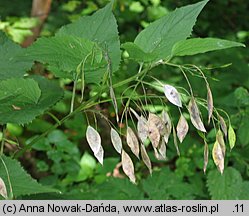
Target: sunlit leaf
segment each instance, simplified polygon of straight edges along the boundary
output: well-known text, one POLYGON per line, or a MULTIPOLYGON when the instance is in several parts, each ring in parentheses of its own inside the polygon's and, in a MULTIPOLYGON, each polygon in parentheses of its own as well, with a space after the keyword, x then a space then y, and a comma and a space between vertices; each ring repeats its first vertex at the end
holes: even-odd
POLYGON ((2 178, 0 176, 0 195, 6 199, 8 198, 6 187, 6 186, 2 178))
POLYGON ((182 107, 182 104, 181 100, 180 95, 176 89, 176 88, 170 85, 164 85, 164 92, 167 99, 173 104, 179 107, 182 107))
POLYGON ((116 120, 118 124, 119 121, 118 109, 117 102, 114 91, 112 87, 110 87, 110 97, 111 97, 115 112, 116 116, 116 120))
POLYGON ((227 127, 224 119, 222 118, 224 117, 219 116, 220 124, 222 130, 225 136, 226 138, 227 136, 227 127))
POLYGON ((114 147, 116 151, 120 154, 121 154, 122 146, 122 141, 117 131, 112 128, 111 129, 111 140, 114 147))
POLYGON ((104 151, 104 150, 101 145, 98 151, 99 152, 94 153, 94 155, 101 165, 103 165, 104 151))
POLYGON ((234 145, 235 147, 236 139, 236 135, 232 126, 231 127, 231 123, 229 126, 228 133, 228 137, 230 148, 231 149, 233 149, 234 145))
POLYGON ((211 90, 208 84, 207 85, 207 99, 208 113, 208 123, 209 125, 212 116, 213 110, 213 99, 211 90))
POLYGON ((207 165, 208 163, 209 151, 207 142, 204 140, 205 144, 204 145, 204 163, 203 170, 205 174, 206 172, 207 165))
POLYGON ((163 110, 162 113, 162 119, 165 125, 166 129, 166 133, 163 138, 164 138, 166 145, 168 142, 168 141, 172 128, 172 124, 169 116, 167 112, 163 110))
POLYGON ((190 115, 191 121, 194 126, 195 127, 199 130, 203 132, 206 132, 206 130, 203 123, 201 119, 200 112, 197 105, 195 100, 194 97, 192 97, 189 103, 188 108, 190 115))
POLYGON ((143 116, 139 117, 138 118, 137 129, 139 138, 140 138, 143 143, 145 142, 148 136, 149 130, 148 126, 147 121, 143 116))
POLYGON ((129 155, 123 150, 122 151, 122 157, 121 155, 122 167, 124 172, 129 178, 132 183, 135 183, 136 180, 134 172, 134 166, 132 161, 129 155))
POLYGON ((131 150, 134 154, 139 160, 139 143, 137 138, 135 134, 131 128, 129 126, 127 129, 127 143, 131 150))
POLYGON ((183 139, 184 139, 188 132, 189 127, 187 122, 184 116, 181 113, 181 116, 178 122, 176 130, 177 130, 177 135, 181 143, 182 143, 183 139))
POLYGON ((147 153, 144 145, 142 143, 141 145, 141 149, 140 147, 141 151, 141 156, 144 163, 147 167, 149 169, 150 175, 152 172, 152 167, 150 159, 147 153))
POLYGON ((94 154, 97 154, 99 151, 101 147, 101 138, 99 134, 93 127, 89 126, 87 127, 86 136, 88 143, 94 154))
POLYGON ((173 127, 173 133, 174 143, 178 156, 180 156, 180 153, 178 145, 177 137, 175 127, 173 127))

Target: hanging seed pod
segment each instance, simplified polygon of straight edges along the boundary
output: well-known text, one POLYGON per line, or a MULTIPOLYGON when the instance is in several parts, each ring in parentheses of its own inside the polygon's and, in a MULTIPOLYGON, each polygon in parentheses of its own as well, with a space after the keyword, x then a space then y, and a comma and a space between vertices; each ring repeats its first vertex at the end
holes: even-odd
POLYGON ((150 125, 150 122, 154 123, 158 130, 161 136, 164 136, 166 133, 166 128, 164 123, 162 119, 158 116, 152 113, 149 113, 149 116, 148 121, 150 125))
POLYGON ((163 160, 166 160, 166 145, 164 139, 162 139, 159 145, 158 149, 158 153, 162 156, 163 160))
POLYGON ((147 153, 144 145, 143 144, 139 145, 142 147, 140 147, 141 151, 141 156, 144 163, 147 167, 149 170, 150 174, 152 174, 152 167, 150 159, 147 153))
POLYGON ((216 135, 216 139, 220 145, 220 146, 222 150, 222 152, 225 158, 225 156, 226 148, 224 140, 223 135, 220 129, 219 129, 216 135))
POLYGON ((147 123, 147 120, 142 116, 138 118, 137 129, 138 133, 138 137, 140 138, 143 143, 145 142, 148 136, 149 130, 147 123))
POLYGON ((87 127, 86 136, 88 143, 94 154, 97 154, 98 153, 100 148, 101 148, 101 138, 99 134, 93 127, 89 126, 87 127))
POLYGON ((111 129, 111 133, 110 131, 111 137, 111 141, 116 151, 120 154, 121 154, 122 146, 122 141, 117 131, 112 128, 111 129))
POLYGON ((227 138, 227 127, 224 119, 222 118, 224 117, 219 116, 220 124, 222 130, 224 134, 225 138, 227 138))
POLYGON ((118 110, 117 102, 114 91, 112 87, 110 87, 110 97, 111 97, 115 112, 116 116, 116 120, 118 124, 119 123, 119 119, 118 110))
POLYGON ((182 107, 181 98, 180 100, 180 95, 176 89, 176 88, 170 85, 165 85, 163 86, 164 88, 164 92, 167 99, 173 104, 179 107, 182 107))
POLYGON ((138 159, 139 159, 139 143, 137 138, 135 134, 131 128, 129 126, 127 129, 127 143, 131 150, 138 159))
POLYGON ((154 150, 154 155, 157 160, 164 161, 165 159, 158 151, 155 147, 154 150))
POLYGON ((207 99, 208 113, 208 123, 209 125, 212 116, 213 110, 213 99, 211 90, 208 84, 207 85, 207 99))
POLYGON ((205 142, 204 147, 204 163, 203 170, 205 174, 206 172, 207 165, 208 163, 209 151, 207 142, 204 140, 204 144, 205 142))
POLYGON ((135 177, 134 170, 134 166, 132 161, 129 155, 123 150, 122 151, 121 157, 122 167, 124 172, 129 178, 131 182, 135 184, 136 179, 135 177))
POLYGON ((173 127, 173 133, 174 143, 178 156, 180 156, 180 153, 178 145, 177 137, 175 127, 173 127))
POLYGON ((164 138, 166 145, 168 142, 168 140, 171 133, 172 128, 172 124, 169 116, 167 112, 163 110, 162 113, 162 119, 165 125, 166 131, 166 132, 163 138, 164 138))
POLYGON ((148 126, 149 130, 148 131, 148 135, 153 147, 156 148, 157 148, 158 144, 159 146, 160 138, 160 133, 158 129, 153 121, 148 121, 148 126))
POLYGON ((2 178, 0 176, 0 195, 6 199, 8 198, 6 187, 6 186, 2 178))
POLYGON ((95 154, 94 155, 101 165, 103 165, 104 151, 101 145, 99 151, 95 154))
POLYGON ((215 164, 220 172, 222 174, 224 170, 224 156, 222 152, 222 149, 218 141, 216 139, 216 143, 215 141, 212 152, 212 156, 215 164))
POLYGON ((181 116, 178 122, 176 130, 177 130, 177 135, 180 142, 182 143, 183 139, 184 139, 188 132, 189 127, 187 122, 183 115, 181 113, 181 116))
POLYGON ((199 110, 194 98, 192 97, 189 103, 188 108, 190 115, 192 124, 199 130, 203 132, 206 132, 206 130, 203 123, 201 119, 199 110))
POLYGON ((232 126, 231 127, 231 123, 229 126, 228 133, 228 138, 231 151, 235 145, 236 141, 236 135, 232 126))

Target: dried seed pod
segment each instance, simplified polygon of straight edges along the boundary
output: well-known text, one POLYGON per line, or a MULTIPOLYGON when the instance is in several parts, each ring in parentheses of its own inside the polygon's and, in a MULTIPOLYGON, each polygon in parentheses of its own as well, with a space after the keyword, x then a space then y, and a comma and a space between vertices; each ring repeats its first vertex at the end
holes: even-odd
POLYGON ((177 135, 180 142, 182 143, 183 139, 184 139, 188 132, 189 127, 187 122, 183 115, 181 114, 180 118, 178 122, 176 130, 177 130, 177 135))
POLYGON ((209 125, 212 116, 213 110, 213 99, 211 90, 208 84, 207 85, 207 99, 208 113, 208 123, 209 125))
POLYGON ((154 123, 158 130, 161 136, 164 136, 166 133, 166 128, 164 123, 162 119, 158 116, 152 113, 149 113, 149 117, 148 119, 149 125, 152 121, 154 123))
POLYGON ((101 145, 100 148, 98 152, 94 154, 94 155, 101 165, 103 165, 104 154, 104 150, 101 145))
POLYGON ((154 154, 156 159, 159 160, 164 161, 165 159, 158 151, 155 147, 154 149, 154 154))
POLYGON ((180 156, 180 153, 178 145, 177 137, 175 127, 173 127, 173 133, 174 143, 178 156, 180 156))
POLYGON ((231 127, 231 123, 229 126, 228 133, 228 138, 231 151, 232 149, 235 145, 236 141, 236 135, 232 126, 231 127))
POLYGON ((163 86, 164 88, 164 92, 167 99, 173 104, 179 107, 182 107, 181 98, 180 100, 180 95, 176 89, 176 88, 170 85, 165 85, 163 86))
POLYGON ((147 120, 142 116, 138 118, 137 129, 138 133, 138 137, 140 138, 143 143, 145 142, 148 136, 149 130, 147 122, 147 120))
POLYGON ((144 163, 147 167, 149 170, 150 174, 152 174, 152 167, 150 159, 147 153, 144 145, 143 144, 139 145, 141 146, 140 150, 141 148, 141 156, 144 163))
POLYGON ((99 134, 93 127, 89 126, 87 127, 86 136, 87 140, 90 147, 94 153, 95 154, 97 154, 98 153, 100 148, 101 148, 101 138, 99 134))
POLYGON ((6 186, 2 178, 0 176, 0 195, 6 199, 8 198, 6 187, 6 186))
POLYGON ((227 137, 227 127, 224 119, 222 118, 224 117, 219 116, 220 124, 222 130, 225 136, 226 139, 227 137))
POLYGON ((163 110, 162 113, 162 119, 165 125, 166 131, 166 132, 163 138, 164 138, 166 145, 168 142, 168 141, 172 128, 172 124, 169 116, 167 112, 163 110))
POLYGON ((157 148, 158 144, 159 146, 160 138, 160 133, 158 129, 153 121, 148 121, 148 126, 149 130, 148 131, 148 135, 153 147, 156 148, 157 148))
POLYGON ((135 183, 136 180, 134 172, 134 166, 132 161, 129 155, 123 150, 122 151, 121 157, 122 167, 124 172, 129 178, 132 183, 135 183))
POLYGON ((161 139, 161 141, 158 148, 158 152, 162 157, 165 161, 166 159, 166 145, 164 139, 161 139))
POLYGON ((115 112, 116 116, 116 120, 118 124, 119 121, 118 109, 117 102, 114 91, 112 87, 110 87, 110 97, 111 97, 115 112))
POLYGON ((111 133, 110 131, 111 136, 111 140, 114 147, 116 151, 120 154, 121 154, 122 146, 122 141, 117 131, 112 128, 111 129, 111 133))
POLYGON ((206 172, 207 165, 208 163, 209 151, 207 142, 204 140, 204 144, 205 142, 204 147, 204 163, 203 170, 205 174, 206 172))
POLYGON ((218 141, 216 139, 216 143, 215 141, 212 152, 212 155, 214 162, 216 165, 218 169, 221 173, 222 174, 224 170, 224 156, 222 152, 222 149, 218 141))
POLYGON ((220 145, 221 146, 222 152, 225 158, 225 156, 226 148, 224 140, 223 135, 220 129, 218 131, 217 130, 216 139, 220 145))
POLYGON ((191 121, 194 126, 195 127, 199 130, 203 132, 206 132, 206 130, 203 123, 201 119, 199 110, 194 98, 192 97, 189 103, 188 107, 191 119, 191 121))
POLYGON ((127 143, 131 150, 134 154, 139 160, 139 143, 137 138, 135 134, 131 128, 129 126, 127 129, 127 143))

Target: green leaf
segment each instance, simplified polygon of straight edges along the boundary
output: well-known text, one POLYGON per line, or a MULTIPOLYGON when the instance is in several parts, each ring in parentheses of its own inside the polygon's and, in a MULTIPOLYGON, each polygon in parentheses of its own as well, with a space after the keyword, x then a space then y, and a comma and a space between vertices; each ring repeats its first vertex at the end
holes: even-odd
POLYGON ((181 41, 175 44, 172 50, 172 56, 183 56, 192 55, 209 52, 210 51, 220 50, 235 47, 241 47, 239 46, 245 47, 245 45, 241 43, 226 40, 215 38, 192 38, 194 39, 190 39, 182 41, 181 41))
MULTIPOLYGON (((60 100, 63 96, 63 92, 61 88, 51 80, 49 81, 42 77, 38 76, 32 76, 32 77, 38 84, 41 91, 41 95, 38 101, 36 102, 35 98, 32 98, 33 101, 27 101, 24 96, 22 96, 23 100, 22 101, 21 99, 20 104, 17 98, 11 100, 13 101, 17 100, 18 102, 17 104, 11 104, 10 103, 8 98, 5 104, 10 104, 10 105, 8 106, 3 104, 3 100, 0 106, 0 122, 1 124, 12 123, 23 124, 27 123, 31 121, 37 116, 42 114, 42 113, 53 105, 60 100), (15 107, 11 106, 13 105, 17 106, 15 107), (25 103, 24 105, 24 101, 25 98, 25 103)), ((24 79, 15 79, 21 81, 24 79)), ((32 79, 26 79, 28 80, 32 80, 32 79)), ((31 92, 35 90, 30 90, 31 92)), ((14 79, 9 79, 12 80, 14 79)))
POLYGON ((221 174, 215 170, 211 171, 208 175, 207 182, 208 189, 212 199, 221 199, 228 200, 226 199, 232 200, 239 199, 241 189, 242 185, 242 178, 240 173, 235 169, 231 167, 227 167, 229 168, 225 169, 223 175, 219 175, 221 174))
POLYGON ((28 59, 27 60, 23 60, 19 59, 19 56, 24 55, 25 51, 26 50, 22 48, 17 44, 13 42, 1 31, 0 32, 0 79, 2 80, 14 77, 23 77, 26 71, 30 69, 32 65, 32 61, 28 59))
POLYGON ((107 61, 103 58, 99 59, 99 56, 102 56, 102 51, 100 47, 95 43, 87 39, 74 36, 66 35, 59 35, 49 38, 41 38, 36 41, 32 46, 28 48, 28 53, 22 58, 26 59, 30 59, 38 61, 49 64, 50 69, 55 72, 57 76, 65 78, 72 78, 75 73, 76 73, 76 69, 81 63, 85 63, 83 67, 85 72, 85 76, 86 82, 94 82, 98 83, 102 78, 103 74, 106 70, 107 66, 107 61))
POLYGON ((231 151, 235 145, 236 139, 236 135, 232 126, 230 125, 229 124, 228 134, 228 138, 231 151))
POLYGON ((8 176, 6 172, 5 166, 7 168, 12 188, 13 192, 13 195, 15 198, 20 196, 27 195, 42 193, 55 192, 59 192, 58 190, 43 186, 35 181, 36 180, 32 179, 30 175, 23 169, 18 161, 5 156, 1 156, 0 159, 0 170, 1 176, 5 183, 8 191, 9 196, 10 194, 10 187, 8 179, 8 176))
POLYGON ((108 4, 103 8, 94 13, 92 16, 88 16, 82 17, 74 23, 67 25, 61 28, 57 34, 58 35, 70 35, 83 38, 86 38, 92 41, 96 42, 105 50, 107 49, 110 59, 112 64, 111 64, 113 72, 118 70, 121 58, 120 45, 117 26, 116 20, 112 12, 112 2, 108 4))
POLYGON ((241 188, 241 193, 239 199, 240 200, 249 200, 249 181, 244 181, 241 188))
POLYGON ((209 0, 205 0, 198 3, 179 8, 156 21, 150 24, 149 26, 139 33, 134 42, 143 52, 152 56, 154 61, 167 58, 171 55, 171 51, 175 43, 185 39, 190 36, 193 27, 196 21, 196 19, 199 14, 208 1, 209 0))

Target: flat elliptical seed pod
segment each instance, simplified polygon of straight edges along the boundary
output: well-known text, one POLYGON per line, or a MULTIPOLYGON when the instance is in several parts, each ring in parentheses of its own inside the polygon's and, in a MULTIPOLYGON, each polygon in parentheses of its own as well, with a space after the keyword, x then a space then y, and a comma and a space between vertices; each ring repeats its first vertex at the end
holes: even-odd
POLYGON ((191 121, 195 128, 203 132, 206 132, 206 130, 202 121, 201 118, 200 112, 196 103, 194 97, 192 97, 189 103, 188 108, 190 115, 191 121))
POLYGON ((207 142, 204 140, 205 144, 204 145, 204 163, 203 170, 205 174, 206 172, 207 165, 208 163, 209 151, 207 142))
POLYGON ((99 151, 95 154, 94 155, 101 165, 103 165, 104 153, 104 149, 102 147, 101 145, 99 151))
POLYGON ((172 127, 171 118, 170 120, 169 114, 165 111, 163 109, 162 114, 162 119, 165 125, 166 131, 166 133, 163 138, 164 138, 166 145, 168 142, 168 140, 171 133, 172 127))
POLYGON ((177 135, 180 142, 182 143, 182 142, 187 134, 189 129, 188 123, 187 122, 184 116, 181 114, 180 118, 178 122, 176 130, 177 130, 177 135))
POLYGON ((166 85, 162 86, 164 87, 164 92, 167 99, 173 104, 179 107, 183 107, 182 106, 180 95, 176 89, 176 88, 170 85, 166 85))
POLYGON ((143 143, 145 142, 148 137, 149 133, 149 129, 148 127, 147 120, 142 116, 141 115, 138 119, 137 126, 138 137, 140 138, 143 143))
POLYGON ((122 146, 122 141, 117 131, 112 128, 111 127, 111 131, 110 133, 111 137, 111 141, 116 151, 120 154, 121 154, 122 146))
POLYGON ((141 146, 140 150, 141 148, 141 156, 144 163, 147 167, 149 170, 150 174, 152 174, 152 167, 150 159, 147 153, 144 145, 143 144, 139 145, 141 146))
POLYGON ((148 129, 149 127, 148 135, 153 147, 156 148, 157 148, 158 144, 159 146, 160 138, 160 133, 156 125, 153 121, 148 120, 148 129))
POLYGON ((121 159, 122 167, 124 172, 129 178, 132 183, 135 183, 136 181, 136 180, 134 172, 134 166, 132 161, 129 155, 128 155, 123 149, 121 155, 121 159))
POLYGON ((230 147, 231 151, 235 145, 236 141, 236 135, 232 126, 231 127, 231 123, 229 126, 228 133, 228 139, 230 147))
POLYGON ((222 118, 224 117, 219 116, 220 124, 222 130, 224 134, 225 138, 227 138, 227 133, 228 133, 226 124, 224 119, 222 118))
POLYGON ((207 99, 208 113, 208 123, 209 125, 212 116, 213 110, 213 99, 211 90, 208 84, 207 85, 207 99))
POLYGON ((158 152, 161 156, 163 160, 166 160, 166 145, 164 139, 161 139, 161 141, 158 148, 158 152))
POLYGON ((131 128, 129 126, 127 129, 127 143, 131 150, 138 159, 139 159, 139 143, 137 138, 135 134, 131 128))
POLYGON ((152 113, 149 113, 149 116, 148 121, 150 125, 150 122, 153 122, 157 128, 161 136, 164 136, 166 133, 166 128, 164 123, 162 119, 158 116, 152 113))
POLYGON ((93 127, 89 126, 87 127, 86 136, 88 143, 94 154, 97 154, 98 153, 101 146, 101 138, 99 134, 93 127))

